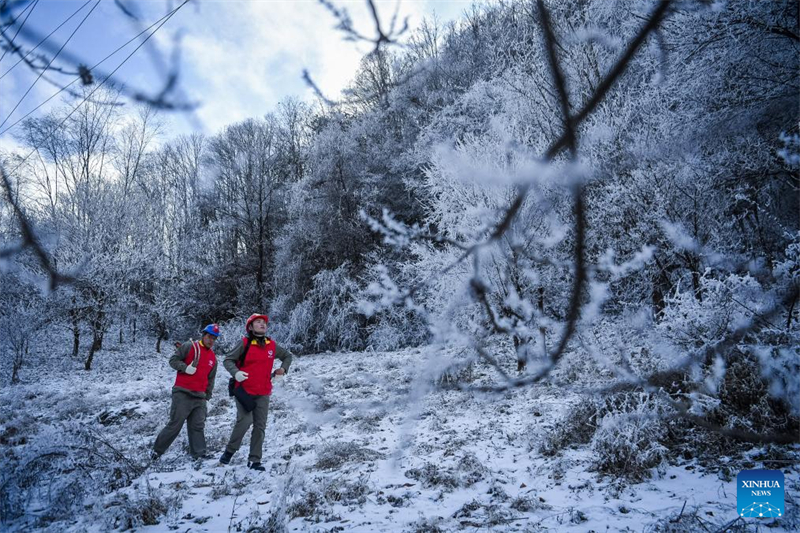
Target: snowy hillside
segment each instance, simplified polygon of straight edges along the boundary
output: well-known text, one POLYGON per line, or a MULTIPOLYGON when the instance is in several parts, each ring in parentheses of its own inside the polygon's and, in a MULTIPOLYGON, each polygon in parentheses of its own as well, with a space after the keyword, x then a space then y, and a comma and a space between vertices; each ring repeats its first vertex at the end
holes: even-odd
MULTIPOLYGON (((477 363, 443 380, 433 380, 440 355, 431 348, 382 353, 330 353, 299 357, 273 395, 265 445, 265 474, 245 468, 248 438, 230 466, 220 466, 215 459, 194 465, 186 450, 185 429, 161 461, 146 466, 154 436, 167 421, 174 373, 163 358, 142 358, 138 347, 130 346, 113 358, 100 358, 93 373, 68 370, 68 361, 23 376, 24 384, 3 389, 0 440, 3 446, 1 503, 4 516, 16 516, 6 531, 104 531, 131 528, 145 532, 168 531, 489 531, 716 531, 737 518, 735 476, 740 468, 781 467, 787 475, 787 518, 755 523, 774 531, 797 531, 798 455, 783 448, 730 450, 732 455, 700 458, 668 450, 642 480, 603 476, 598 469, 598 436, 581 445, 575 415, 588 402, 553 385, 540 385, 497 396, 457 390, 456 385, 473 386, 492 382, 493 371, 477 363)), ((227 372, 220 371, 206 426, 209 449, 218 457, 226 443, 236 410, 226 393, 227 372)), ((756 526, 739 520, 731 531, 755 531, 756 526)))
MULTIPOLYGON (((136 1, 96 2, 18 0, 0 2, 0 60, 2 72, 0 144, 0 532, 146 532, 568 532, 707 533, 800 531, 800 37, 796 1, 668 1, 515 0, 445 3, 461 12, 448 21, 432 14, 443 2, 410 2, 420 19, 411 22, 385 2, 208 2, 136 1), (237 373, 243 391, 259 396, 253 418, 261 442, 271 360, 294 361, 271 398, 263 464, 246 465, 250 436, 227 467, 217 462, 233 430, 238 405, 226 395, 227 372, 220 367, 204 430, 212 458, 191 460, 185 430, 165 454, 151 461, 155 435, 185 412, 199 425, 213 355, 253 347, 237 373), (207 336, 173 362, 189 395, 171 402, 173 341, 207 336), (149 83, 129 60, 147 41, 157 83, 149 83), (324 43, 337 32, 355 51, 349 72, 337 48, 324 43), (758 470, 770 479, 736 487, 741 471, 758 470), (764 484, 779 479, 785 486, 785 509, 764 484), (45 80, 60 88, 37 104, 45 80), (156 43, 176 43, 172 54, 157 54, 156 43), (337 95, 325 88, 326 77, 342 82, 337 95), (783 516, 744 519, 764 508, 783 516), (256 340, 268 331, 279 347, 256 340), (300 39, 288 31, 302 18, 300 39)), ((192 431, 193 455, 203 455, 200 436, 192 431)), ((250 418, 241 415, 232 449, 250 418)), ((156 455, 175 432, 164 431, 156 455)))

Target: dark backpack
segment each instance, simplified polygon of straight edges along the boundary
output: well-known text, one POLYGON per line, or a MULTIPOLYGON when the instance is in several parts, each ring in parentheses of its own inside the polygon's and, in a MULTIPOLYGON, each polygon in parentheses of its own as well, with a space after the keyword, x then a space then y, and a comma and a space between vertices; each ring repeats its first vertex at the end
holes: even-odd
MULTIPOLYGON (((241 368, 245 360, 245 358, 252 342, 252 340, 249 336, 242 340, 246 343, 244 349, 237 362, 237 367, 241 368)), ((230 397, 234 397, 236 381, 234 377, 230 377, 228 385, 228 392, 230 397)))

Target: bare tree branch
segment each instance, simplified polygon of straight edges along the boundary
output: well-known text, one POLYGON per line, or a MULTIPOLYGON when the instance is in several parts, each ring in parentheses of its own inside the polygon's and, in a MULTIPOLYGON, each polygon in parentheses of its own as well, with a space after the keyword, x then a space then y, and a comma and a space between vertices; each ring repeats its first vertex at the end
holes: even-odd
MULTIPOLYGON (((346 40, 373 43, 375 48, 367 55, 379 54, 382 46, 387 45, 403 46, 398 39, 409 29, 408 16, 404 20, 403 26, 399 30, 395 30, 399 7, 399 1, 397 2, 388 33, 383 30, 377 8, 373 0, 366 0, 373 21, 375 25, 376 37, 369 37, 357 31, 346 8, 338 8, 330 0, 318 0, 318 2, 330 12, 338 22, 336 28, 344 33, 346 40)), ((325 96, 318 86, 313 80, 310 73, 304 68, 302 78, 320 99, 327 105, 334 107, 341 104, 325 96)))
MULTIPOLYGON (((47 66, 41 67, 26 59, 33 49, 24 55, 20 46, 12 50, 31 70, 54 71, 78 76, 74 81, 61 88, 65 90, 75 82, 86 78, 85 73, 88 69, 93 78, 106 79, 114 81, 113 77, 117 70, 137 51, 173 16, 191 0, 184 0, 159 19, 92 67, 87 67, 86 62, 82 58, 66 49, 59 51, 56 46, 48 42, 48 37, 43 37, 37 32, 28 28, 23 28, 20 32, 21 37, 30 42, 37 42, 35 49, 41 47, 51 54, 55 54, 74 67, 75 71, 70 72, 50 64, 55 57, 47 60, 47 66), (156 25, 155 30, 144 38, 142 42, 115 68, 109 73, 99 70, 99 66, 122 49, 130 44, 156 25)), ((123 94, 134 100, 148 103, 159 109, 179 111, 189 111, 197 107, 196 103, 183 100, 174 100, 165 98, 178 91, 175 82, 172 78, 177 76, 174 68, 165 78, 164 87, 154 96, 139 90, 123 87, 123 94)), ((4 33, 0 32, 0 37, 6 42, 10 41, 4 33)))
MULTIPOLYGON (((574 143, 574 129, 590 115, 607 94, 624 72, 635 54, 651 33, 656 30, 666 14, 672 0, 662 0, 630 43, 623 54, 611 68, 582 109, 572 119, 566 114, 564 134, 545 152, 544 161, 550 161, 565 148, 570 148, 570 139, 574 143)), ((580 292, 586 277, 584 261, 584 235, 585 231, 584 206, 581 190, 576 190, 573 211, 575 218, 576 247, 575 252, 575 277, 567 320, 567 327, 561 340, 551 356, 551 361, 557 361, 561 356, 574 329, 580 310, 580 292)), ((508 230, 519 211, 530 189, 530 184, 521 186, 513 202, 506 210, 503 218, 486 240, 470 245, 459 245, 465 252, 445 268, 400 294, 396 298, 395 303, 403 302, 474 254, 482 248, 500 239, 508 230)), ((526 385, 540 380, 548 374, 551 366, 524 380, 526 385)), ((560 94, 566 96, 566 89, 561 75, 560 94)), ((554 39, 549 39, 551 48, 555 48, 554 39)), ((562 109, 569 109, 569 105, 562 102, 562 109)), ((549 25, 545 23, 548 31, 553 32, 549 25)))
POLYGON ((52 263, 50 258, 43 248, 39 240, 26 215, 23 211, 14 195, 12 186, 8 176, 1 164, 0 166, 0 174, 7 199, 11 206, 19 222, 20 228, 22 235, 22 244, 14 248, 18 250, 29 248, 33 251, 35 256, 43 269, 48 273, 50 281, 50 290, 54 290, 59 284, 73 283, 76 279, 72 276, 59 273, 52 263))

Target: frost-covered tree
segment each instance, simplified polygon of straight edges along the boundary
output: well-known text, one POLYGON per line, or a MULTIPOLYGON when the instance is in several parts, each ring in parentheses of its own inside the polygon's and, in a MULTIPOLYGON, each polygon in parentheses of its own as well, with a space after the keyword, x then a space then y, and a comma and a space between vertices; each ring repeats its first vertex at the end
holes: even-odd
MULTIPOLYGON (((636 3, 628 8, 642 16, 621 18, 619 4, 554 5, 547 22, 545 3, 491 6, 468 17, 469 31, 453 32, 442 48, 470 53, 461 62, 473 67, 464 90, 451 92, 452 104, 436 111, 418 137, 417 154, 427 158, 426 178, 413 183, 426 210, 425 223, 406 227, 389 217, 373 224, 394 244, 421 241, 406 257, 419 262, 421 277, 408 291, 394 292, 394 300, 412 296, 427 306, 440 331, 454 340, 467 340, 483 358, 496 364, 483 339, 496 332, 512 338, 519 362, 538 356, 536 368, 501 387, 518 387, 545 377, 567 352, 587 350, 599 356, 607 348, 589 343, 595 323, 625 329, 627 317, 645 310, 665 337, 648 341, 674 347, 662 361, 664 367, 687 371, 683 387, 713 396, 727 366, 762 367, 762 378, 773 387, 775 398, 789 406, 786 387, 769 368, 779 365, 793 331, 771 332, 765 322, 791 310, 795 287, 774 273, 775 257, 782 256, 797 226, 796 178, 779 151, 783 131, 793 131, 798 113, 796 78, 787 74, 797 67, 796 23, 788 3, 730 4, 710 9, 701 6, 636 3), (701 311, 693 333, 686 329, 693 305, 709 310, 720 322, 701 311), (520 28, 521 12, 538 22, 526 31, 520 28), (693 342, 674 346, 675 330, 682 331, 693 342), (774 355, 765 358, 760 347, 767 337, 774 355), (724 310, 729 305, 745 314, 736 319, 724 310), (756 295, 739 303, 738 292, 756 295), (557 156, 571 146, 571 157, 557 156), (624 74, 616 70, 624 56, 624 74)), ((598 362, 624 378, 625 354, 621 363, 598 357, 598 362)), ((765 427, 749 427, 738 437, 755 438, 765 427)), ((656 381, 656 376, 638 376, 640 387, 656 381)), ((691 407, 679 402, 674 407, 685 415, 691 407)), ((777 439, 785 438, 787 428, 777 428, 777 439)))

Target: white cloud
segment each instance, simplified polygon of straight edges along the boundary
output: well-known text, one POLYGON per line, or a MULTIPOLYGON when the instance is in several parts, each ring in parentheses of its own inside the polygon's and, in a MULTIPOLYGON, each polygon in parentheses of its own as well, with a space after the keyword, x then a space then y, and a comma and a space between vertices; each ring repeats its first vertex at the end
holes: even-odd
POLYGON ((9 136, 0 137, 0 152, 17 153, 22 152, 23 148, 13 137, 9 136))
MULTIPOLYGON (((213 133, 230 123, 250 117, 260 116, 274 109, 279 101, 289 95, 309 101, 314 99, 313 91, 302 81, 302 70, 306 69, 326 96, 335 99, 355 74, 361 57, 372 48, 370 43, 345 41, 343 34, 335 29, 337 21, 318 1, 294 0, 289 1, 203 2, 197 11, 182 17, 179 22, 184 31, 182 45, 183 85, 190 99, 200 100, 203 106, 195 113, 209 133, 213 133)), ((412 29, 436 9, 437 14, 444 12, 444 19, 455 17, 470 3, 466 1, 440 3, 406 2, 400 4, 399 23, 408 15, 412 29)), ((375 35, 375 27, 366 3, 360 0, 336 3, 348 10, 358 31, 367 36, 375 35)), ((396 3, 377 1, 384 29, 388 28, 396 3)), ((168 45, 170 39, 161 35, 161 42, 168 45)))
MULTIPOLYGON (((306 68, 326 96, 335 99, 355 74, 361 57, 372 49, 370 43, 345 41, 343 34, 334 28, 337 22, 331 13, 316 0, 200 0, 186 4, 151 40, 161 52, 162 62, 168 65, 175 35, 182 34, 180 85, 186 97, 202 104, 190 120, 181 120, 179 114, 169 121, 171 133, 184 133, 201 129, 213 134, 228 124, 273 111, 280 100, 292 96, 311 102, 315 99, 313 92, 302 79, 302 71, 306 68)), ((115 5, 103 3, 70 45, 73 51, 91 65, 174 7, 175 2, 138 0, 135 4, 139 9, 142 23, 131 22, 115 5)), ((155 94, 162 88, 163 78, 155 73, 152 49, 146 45, 115 75, 116 79, 135 89, 155 94)), ((407 1, 400 3, 398 22, 408 17, 412 29, 435 10, 441 21, 455 18, 470 4, 469 0, 407 1)), ((33 79, 29 69, 19 69, 1 81, 0 106, 7 114, 33 79)), ((376 30, 365 0, 333 0, 338 7, 347 9, 360 33, 372 37, 376 30)), ((57 90, 41 80, 9 123, 18 118, 57 90)), ((50 9, 49 17, 37 21, 40 33, 48 31, 81 3, 72 2, 61 11, 50 9)), ((396 5, 394 0, 376 0, 383 27, 387 30, 396 5)), ((103 69, 110 72, 133 48, 133 44, 104 64, 103 69)), ((58 97, 32 116, 41 116, 50 106, 62 104, 58 97)))
MULTIPOLYGON (((20 64, 7 75, 0 83, 2 90, 0 90, 0 122, 4 121, 14 107, 21 101, 19 105, 0 130, 3 131, 36 107, 44 102, 59 90, 59 89, 43 78, 34 83, 38 74, 20 64), (22 97, 33 84, 33 88, 23 100, 22 97)), ((54 105, 58 105, 62 102, 60 98, 54 98, 30 116, 37 117, 48 111, 54 105)), ((5 72, 13 63, 6 59, 0 69, 0 73, 5 72)), ((11 135, 20 130, 18 125, 3 136, 11 135)), ((58 76, 48 74, 52 79, 58 76)))

